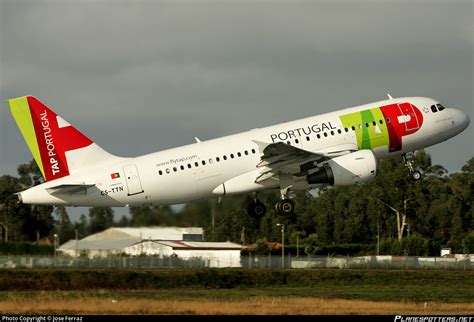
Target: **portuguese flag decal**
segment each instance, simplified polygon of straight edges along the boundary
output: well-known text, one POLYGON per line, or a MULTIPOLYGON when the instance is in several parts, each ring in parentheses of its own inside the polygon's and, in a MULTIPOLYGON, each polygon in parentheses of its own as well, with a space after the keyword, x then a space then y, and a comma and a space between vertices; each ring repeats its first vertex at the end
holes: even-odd
POLYGON ((120 178, 120 174, 117 172, 118 173, 113 173, 111 174, 111 178, 114 179, 120 178))

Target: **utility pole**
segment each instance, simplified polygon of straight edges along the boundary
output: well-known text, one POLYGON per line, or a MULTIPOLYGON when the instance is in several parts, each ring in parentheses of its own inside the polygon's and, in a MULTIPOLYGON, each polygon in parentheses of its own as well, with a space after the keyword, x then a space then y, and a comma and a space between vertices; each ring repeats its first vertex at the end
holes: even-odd
POLYGON ((297 251, 296 249, 297 253, 297 257, 299 260, 299 232, 297 232, 296 240, 297 246, 297 251))
POLYGON ((54 252, 54 257, 58 256, 57 255, 57 248, 58 244, 57 246, 58 242, 57 244, 58 235, 56 234, 53 235, 54 252))
POLYGON ((284 256, 284 239, 285 225, 283 224, 278 223, 277 226, 281 226, 282 228, 281 227, 282 239, 282 253, 281 258, 282 256, 282 261, 281 264, 283 269, 285 267, 284 256))
POLYGON ((78 230, 76 227, 75 232, 75 241, 76 257, 80 256, 79 255, 78 252, 78 230))
POLYGON ((380 235, 380 227, 378 222, 377 225, 377 256, 379 255, 379 251, 380 235))
MULTIPOLYGON (((3 233, 3 229, 7 230, 6 229, 6 225, 4 223, 0 222, 0 241, 3 242, 4 240, 3 233)), ((9 240, 7 240, 7 235, 5 238, 5 242, 9 240)), ((5 234, 6 236, 6 233, 5 234)))
POLYGON ((142 255, 143 251, 143 243, 142 232, 140 232, 140 255, 142 255))

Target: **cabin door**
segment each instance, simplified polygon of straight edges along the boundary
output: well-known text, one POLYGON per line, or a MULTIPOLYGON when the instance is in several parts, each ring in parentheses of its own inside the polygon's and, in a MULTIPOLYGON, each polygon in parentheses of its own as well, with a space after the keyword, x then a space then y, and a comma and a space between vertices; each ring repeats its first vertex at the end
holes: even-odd
POLYGON ((123 167, 124 172, 128 190, 128 196, 143 193, 144 191, 142 187, 140 177, 136 165, 129 165, 123 167))

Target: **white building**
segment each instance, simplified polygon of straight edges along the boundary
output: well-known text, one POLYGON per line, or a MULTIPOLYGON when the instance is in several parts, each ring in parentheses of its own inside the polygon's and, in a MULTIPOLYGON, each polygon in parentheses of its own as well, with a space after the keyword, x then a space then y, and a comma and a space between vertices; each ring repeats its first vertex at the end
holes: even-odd
POLYGON ((240 253, 242 246, 239 244, 228 242, 205 242, 183 241, 155 240, 142 240, 142 241, 124 248, 125 253, 131 255, 138 255, 142 254, 149 255, 156 255, 161 257, 166 256, 175 256, 185 260, 193 258, 201 258, 205 260, 208 267, 241 267, 240 260, 240 253))
POLYGON ((203 242, 203 229, 200 227, 144 227, 142 228, 111 228, 101 232, 91 235, 80 240, 71 240, 62 245, 57 249, 58 253, 75 257, 85 253, 89 258, 100 257, 105 257, 109 255, 120 254, 125 254, 135 256, 141 255, 170 256, 176 256, 181 259, 200 258, 204 259, 209 267, 240 267, 240 255, 241 245, 228 242, 203 242))

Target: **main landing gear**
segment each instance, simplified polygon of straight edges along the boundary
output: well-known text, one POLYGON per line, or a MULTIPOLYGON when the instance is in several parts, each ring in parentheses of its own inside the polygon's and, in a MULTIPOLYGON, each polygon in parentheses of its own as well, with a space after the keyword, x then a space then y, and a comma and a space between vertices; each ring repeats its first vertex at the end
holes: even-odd
MULTIPOLYGON (((289 197, 289 191, 293 184, 292 177, 288 175, 280 175, 280 189, 281 199, 275 205, 275 209, 280 215, 285 216, 290 216, 294 214, 295 208, 295 204, 289 197)), ((266 212, 265 205, 257 199, 257 195, 255 192, 253 195, 253 202, 249 204, 247 209, 250 216, 254 218, 260 218, 264 216, 266 212)))
POLYGON ((286 216, 288 216, 293 214, 295 209, 295 204, 292 200, 288 199, 282 199, 275 204, 275 208, 277 212, 281 215, 286 216))
MULTIPOLYGON (((295 203, 290 199, 286 197, 282 197, 282 199, 278 201, 275 205, 275 209, 280 215, 285 216, 289 216, 293 214, 295 209, 295 203)), ((264 204, 258 199, 254 199, 254 201, 248 205, 247 211, 250 217, 257 219, 263 217, 266 213, 266 208, 264 204)))
POLYGON ((422 176, 421 172, 420 172, 414 169, 413 162, 414 153, 412 152, 408 152, 403 155, 403 158, 405 165, 407 168, 408 169, 410 178, 414 181, 416 181, 420 180, 422 176))
POLYGON ((289 216, 293 214, 295 209, 295 203, 289 199, 289 193, 291 186, 292 188, 293 182, 292 177, 287 175, 280 175, 280 189, 281 199, 275 205, 275 209, 280 215, 285 216, 289 216))
POLYGON ((258 200, 255 195, 253 202, 248 205, 247 211, 250 217, 255 218, 260 218, 264 216, 266 212, 266 208, 264 204, 259 200, 258 200))

